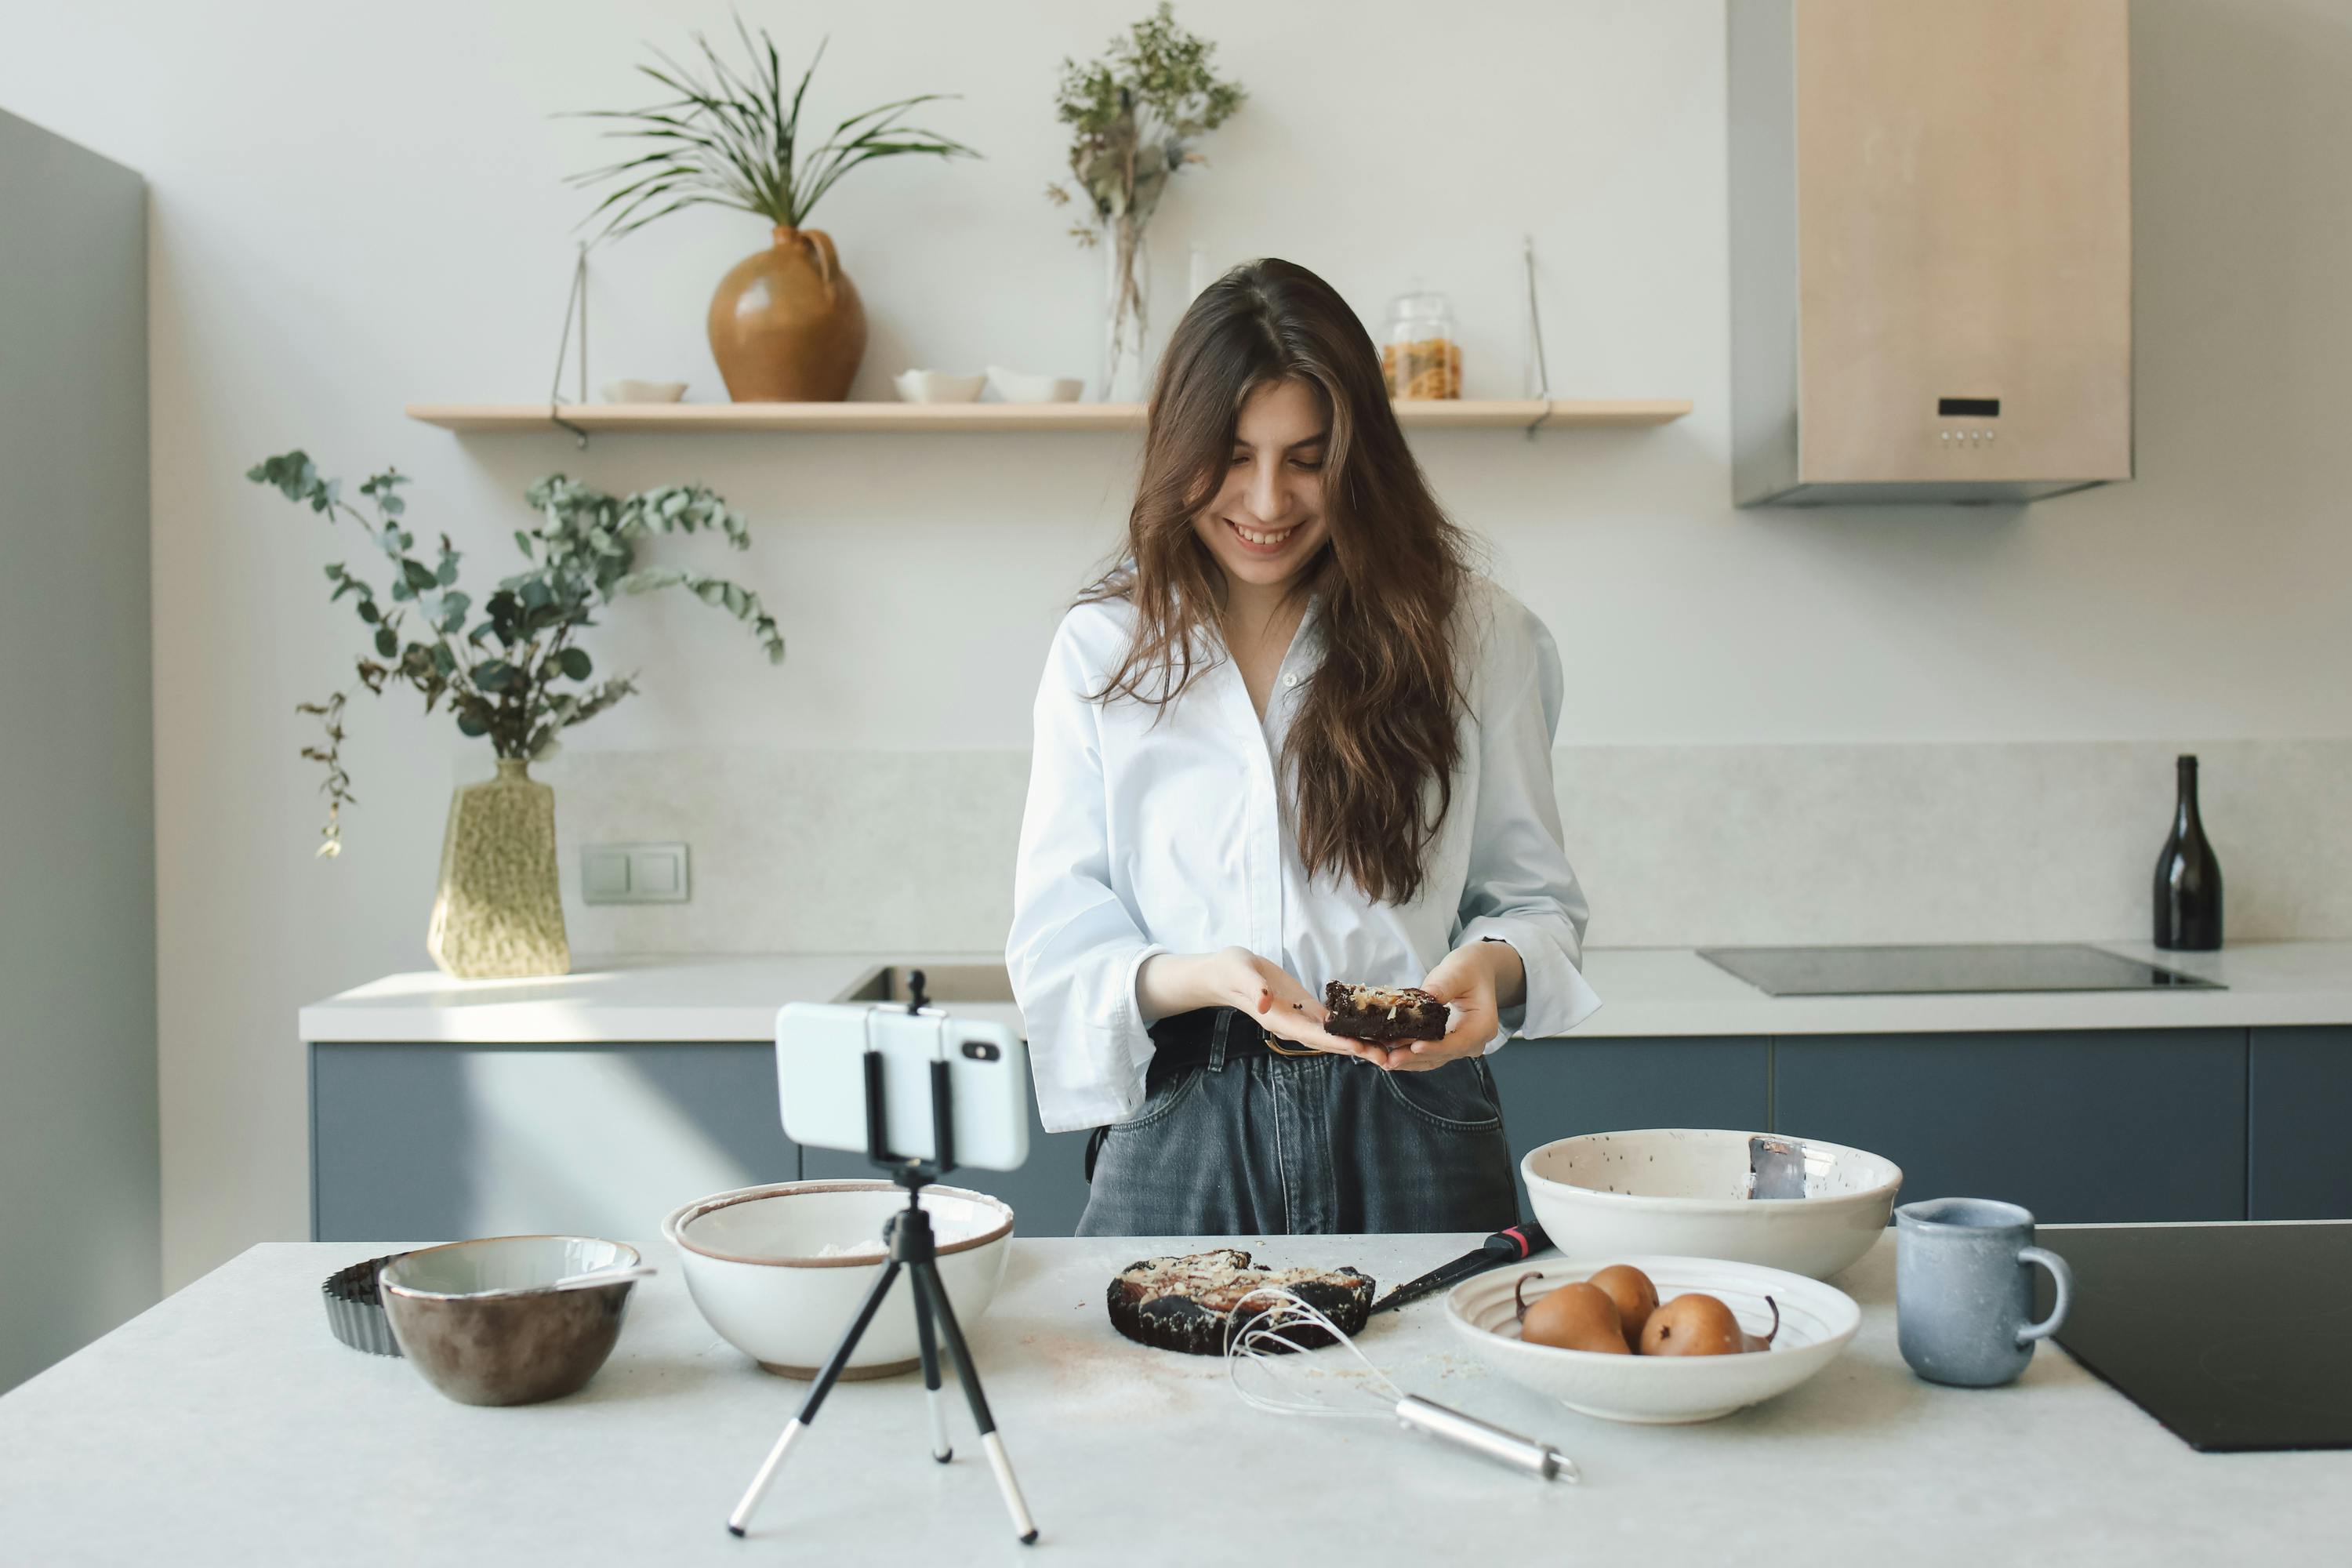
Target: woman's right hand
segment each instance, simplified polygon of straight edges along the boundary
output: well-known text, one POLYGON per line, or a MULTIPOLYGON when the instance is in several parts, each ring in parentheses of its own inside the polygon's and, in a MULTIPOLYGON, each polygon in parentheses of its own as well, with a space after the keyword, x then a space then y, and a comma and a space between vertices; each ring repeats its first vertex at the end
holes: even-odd
POLYGON ((1266 1032, 1300 1046, 1322 1051, 1361 1058, 1370 1054, 1360 1043, 1332 1035, 1323 1026, 1328 1014, 1322 1004, 1280 965, 1237 945, 1204 954, 1160 953, 1148 960, 1138 975, 1139 1000, 1154 1018, 1211 1006, 1231 1006, 1253 1016, 1266 1032))

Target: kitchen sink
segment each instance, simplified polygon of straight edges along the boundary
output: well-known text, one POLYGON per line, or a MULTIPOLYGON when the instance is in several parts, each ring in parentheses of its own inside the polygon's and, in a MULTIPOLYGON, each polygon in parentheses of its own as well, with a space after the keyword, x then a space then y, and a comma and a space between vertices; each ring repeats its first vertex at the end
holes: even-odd
POLYGON ((929 1000, 942 1004, 1012 1004, 1015 1001, 1007 969, 1001 964, 975 963, 898 963, 880 966, 864 975, 836 1000, 843 1002, 904 1002, 909 999, 908 977, 919 969, 925 976, 925 994, 929 1000))

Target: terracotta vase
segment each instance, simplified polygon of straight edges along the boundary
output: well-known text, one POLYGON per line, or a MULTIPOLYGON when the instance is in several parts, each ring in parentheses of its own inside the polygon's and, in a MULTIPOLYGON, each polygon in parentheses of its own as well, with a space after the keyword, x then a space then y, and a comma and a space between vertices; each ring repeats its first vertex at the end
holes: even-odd
POLYGON ((708 314, 710 346, 730 395, 734 401, 838 401, 845 399, 866 347, 867 330, 860 296, 840 268, 832 239, 822 231, 778 226, 771 247, 740 261, 720 281, 708 314))
POLYGON ((553 793, 548 784, 530 778, 524 760, 500 758, 493 780, 461 786, 454 792, 427 938, 428 953, 442 971, 459 978, 507 978, 569 973, 569 952, 559 890, 553 793))

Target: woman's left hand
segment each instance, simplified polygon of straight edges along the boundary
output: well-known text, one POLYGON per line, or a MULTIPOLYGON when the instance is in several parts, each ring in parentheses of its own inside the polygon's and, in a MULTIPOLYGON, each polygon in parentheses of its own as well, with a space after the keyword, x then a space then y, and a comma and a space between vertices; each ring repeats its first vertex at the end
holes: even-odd
POLYGON ((1506 942, 1474 942, 1451 951, 1421 983, 1421 988, 1452 1006, 1451 1023, 1446 1036, 1435 1041, 1415 1041, 1387 1050, 1384 1066, 1391 1070, 1432 1070, 1459 1058, 1479 1056, 1500 1030, 1498 994, 1517 994, 1524 989, 1524 972, 1517 952, 1506 942))

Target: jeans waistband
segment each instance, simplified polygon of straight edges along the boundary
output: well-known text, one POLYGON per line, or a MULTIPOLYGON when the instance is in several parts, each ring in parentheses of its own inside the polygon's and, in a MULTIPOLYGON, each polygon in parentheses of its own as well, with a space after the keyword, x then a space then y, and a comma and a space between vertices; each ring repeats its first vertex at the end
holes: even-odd
POLYGON ((1265 1032, 1255 1018, 1236 1008, 1219 1006, 1171 1015, 1148 1027, 1156 1050, 1147 1077, 1155 1078, 1199 1065, 1218 1071, 1226 1061, 1278 1054, 1266 1045, 1265 1032))

